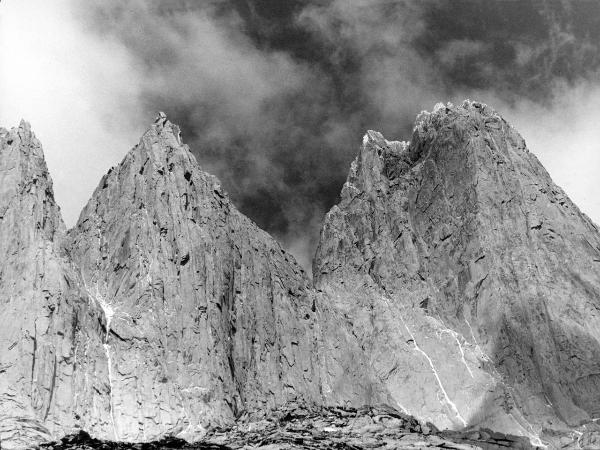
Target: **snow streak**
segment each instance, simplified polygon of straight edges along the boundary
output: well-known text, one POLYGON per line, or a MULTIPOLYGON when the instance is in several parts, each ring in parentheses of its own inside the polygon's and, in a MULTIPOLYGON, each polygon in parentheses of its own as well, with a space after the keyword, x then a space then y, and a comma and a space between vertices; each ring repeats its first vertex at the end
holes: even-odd
POLYGON ((465 356, 464 350, 458 336, 459 336, 457 332, 453 330, 445 328, 447 329, 440 330, 439 335, 446 333, 450 334, 455 340, 459 348, 461 355, 461 359, 464 365, 472 378, 474 378, 474 375, 472 371, 466 361, 465 356))
POLYGON ((114 437, 117 442, 119 439, 116 426, 114 411, 113 386, 112 359, 110 351, 110 344, 108 343, 110 334, 110 327, 115 314, 115 310, 109 302, 101 295, 97 286, 96 287, 96 294, 94 295, 90 292, 84 279, 84 286, 89 298, 97 303, 104 313, 106 325, 106 330, 103 345, 107 362, 109 390, 109 404, 111 421, 114 437))
MULTIPOLYGON (((455 403, 451 401, 444 387, 440 377, 438 373, 432 360, 426 352, 420 348, 415 337, 410 330, 403 318, 401 314, 399 314, 399 317, 411 338, 415 349, 416 350, 423 355, 423 357, 427 360, 434 375, 437 381, 438 386, 444 397, 447 404, 452 410, 455 414, 457 418, 461 421, 464 427, 466 427, 467 423, 460 413, 455 403)), ((390 310, 392 309, 388 299, 384 297, 384 300, 388 306, 390 310)))

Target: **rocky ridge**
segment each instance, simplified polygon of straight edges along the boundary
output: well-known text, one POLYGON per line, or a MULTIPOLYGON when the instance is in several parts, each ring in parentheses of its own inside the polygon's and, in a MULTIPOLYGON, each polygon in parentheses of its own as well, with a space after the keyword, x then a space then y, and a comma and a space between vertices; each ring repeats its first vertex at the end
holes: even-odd
POLYGON ((98 439, 133 443, 155 441, 165 436, 237 448, 260 443, 266 448, 298 448, 354 442, 349 448, 408 445, 517 445, 564 446, 595 445, 600 429, 595 423, 596 324, 596 307, 600 297, 600 233, 553 182, 515 130, 487 106, 467 101, 462 106, 442 105, 418 117, 411 143, 389 142, 379 133, 368 131, 341 194, 341 202, 327 214, 314 263, 314 286, 295 261, 273 239, 235 209, 215 178, 203 172, 174 126, 161 114, 123 161, 104 176, 74 228, 67 233, 54 200, 40 145, 25 123, 13 131, 0 130, 0 196, 2 243, 8 258, 1 266, 2 300, 7 309, 0 332, 1 357, 0 376, 0 438, 6 448, 22 448, 84 429, 98 439), (372 419, 387 413, 391 429, 372 419), (371 420, 371 431, 359 432, 356 424, 371 420))
POLYGON ((96 324, 97 310, 82 302, 76 279, 62 245, 66 232, 59 208, 54 200, 52 185, 45 162, 41 145, 26 122, 21 122, 18 128, 0 131, 0 253, 4 256, 0 269, 0 289, 3 308, 0 329, 0 436, 3 448, 31 446, 31 442, 49 439, 71 431, 77 425, 78 417, 73 410, 78 387, 75 369, 75 355, 77 342, 88 341, 90 347, 100 348, 96 324))
POLYGON ((74 228, 67 233, 54 200, 40 145, 25 124, 9 133, 2 150, 3 162, 11 167, 2 172, 5 187, 5 242, 17 248, 5 250, 16 258, 5 270, 3 280, 20 280, 16 271, 25 275, 23 286, 6 286, 3 299, 17 311, 4 321, 6 359, 23 363, 19 373, 4 372, 0 378, 6 412, 0 419, 2 445, 18 448, 83 429, 102 439, 121 441, 152 441, 168 434, 194 441, 212 428, 230 426, 244 410, 268 410, 298 399, 313 404, 343 401, 358 405, 387 399, 383 390, 374 387, 359 351, 348 334, 336 331, 335 317, 322 307, 301 267, 273 239, 233 207, 215 178, 203 172, 186 145, 181 142, 178 129, 161 114, 135 147, 101 181, 74 228), (37 168, 34 175, 13 176, 11 157, 14 145, 20 150, 21 166, 37 168), (22 382, 18 409, 11 404, 16 379, 22 382), (22 250, 26 244, 34 251, 46 247, 37 260, 22 250), (57 284, 56 294, 38 283, 38 278, 57 284), (33 183, 31 202, 21 190, 33 183), (36 239, 31 243, 18 234, 25 231, 36 239), (329 385, 341 384, 339 388, 323 390, 322 380, 329 385), (15 143, 22 129, 27 131, 22 143, 15 143), (22 348, 31 334, 32 349, 22 348), (43 350, 48 362, 35 353, 43 350), (44 327, 30 332, 43 320, 44 327), (49 328, 48 320, 58 320, 49 328), (21 226, 29 223, 34 231, 21 226), (39 401, 38 389, 45 397, 39 401))
POLYGON ((314 264, 315 283, 344 311, 363 344, 379 351, 372 361, 396 400, 407 411, 444 427, 490 426, 497 430, 529 436, 536 445, 559 445, 556 436, 598 431, 595 422, 598 390, 594 387, 600 346, 597 309, 600 305, 599 229, 557 187, 519 134, 489 106, 467 101, 459 106, 438 104, 433 112, 419 115, 410 143, 390 142, 377 132, 368 132, 343 189, 340 203, 327 214, 314 264))
MULTIPOLYGON (((97 423, 107 424, 101 435, 117 440, 138 441, 156 439, 168 433, 191 439, 212 427, 230 423, 245 409, 274 407, 299 398, 315 402, 319 399, 319 377, 313 333, 315 318, 308 279, 292 257, 272 239, 233 207, 216 179, 202 171, 189 150, 180 140, 178 128, 161 115, 135 148, 103 178, 74 228, 69 231, 67 249, 90 301, 102 307, 105 359, 108 364, 108 396, 88 388, 85 396, 98 397, 97 403, 109 398, 108 404, 84 417, 84 428, 98 432, 97 423)), ((78 359, 83 366, 95 364, 88 358, 84 347, 78 359)))

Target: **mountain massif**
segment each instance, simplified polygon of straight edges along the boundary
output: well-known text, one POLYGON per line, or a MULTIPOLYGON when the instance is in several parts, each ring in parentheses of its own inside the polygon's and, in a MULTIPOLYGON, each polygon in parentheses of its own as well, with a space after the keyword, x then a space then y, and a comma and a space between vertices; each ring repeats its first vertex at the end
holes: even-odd
POLYGON ((0 438, 3 448, 27 448, 81 431, 105 441, 148 442, 170 437, 240 448, 261 443, 248 437, 260 430, 270 448, 320 448, 368 435, 348 448, 408 448, 418 442, 450 448, 490 448, 539 446, 574 448, 600 446, 600 293, 600 231, 553 182, 516 130, 487 105, 467 101, 459 106, 437 104, 432 112, 418 115, 411 142, 387 141, 379 132, 367 131, 338 202, 325 217, 310 279, 287 251, 234 207, 216 178, 204 172, 180 136, 179 129, 161 113, 136 146, 103 177, 72 230, 65 229, 40 144, 25 121, 11 130, 0 129, 0 280, 0 438), (282 428, 298 435, 280 442, 282 428))

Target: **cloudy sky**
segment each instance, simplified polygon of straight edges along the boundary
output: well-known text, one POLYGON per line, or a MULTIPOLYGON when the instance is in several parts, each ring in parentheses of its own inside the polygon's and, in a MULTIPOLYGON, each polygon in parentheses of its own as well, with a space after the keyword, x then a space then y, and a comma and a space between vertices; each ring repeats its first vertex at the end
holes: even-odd
POLYGON ((204 169, 218 176, 238 207, 292 251, 303 265, 309 267, 323 215, 335 202, 366 128, 381 130, 388 139, 408 139, 415 115, 441 101, 481 100, 493 106, 518 129, 557 182, 594 221, 600 222, 600 13, 599 1, 387 0, 1 0, 0 5, 0 125, 9 128, 25 117, 43 143, 58 202, 68 226, 72 226, 102 175, 134 145, 160 109, 183 128, 183 136, 204 169))

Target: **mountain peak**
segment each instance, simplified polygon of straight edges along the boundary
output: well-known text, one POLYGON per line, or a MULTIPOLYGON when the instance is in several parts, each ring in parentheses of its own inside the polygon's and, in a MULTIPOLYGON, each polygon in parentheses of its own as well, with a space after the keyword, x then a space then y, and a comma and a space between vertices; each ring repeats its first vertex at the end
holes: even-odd
MULTIPOLYGON (((21 149, 19 153, 11 153, 12 157, 33 156, 39 157, 42 161, 44 157, 41 145, 32 131, 30 123, 22 119, 17 127, 12 127, 10 130, 0 126, 0 139, 2 139, 1 147, 6 148, 12 147, 21 149)), ((3 158, 9 157, 7 153, 4 153, 3 158)))
POLYGON ((41 144, 33 132, 29 123, 22 119, 19 126, 10 129, 0 128, 0 168, 5 169, 10 169, 14 167, 19 167, 18 171, 7 170, 7 172, 2 174, 4 183, 12 184, 16 190, 18 184, 14 184, 16 179, 26 184, 41 178, 48 184, 50 195, 52 190, 52 182, 49 176, 41 144))
POLYGON ((420 112, 417 116, 413 130, 422 132, 433 126, 439 125, 441 121, 447 118, 451 120, 461 117, 470 117, 476 119, 486 119, 503 120, 501 116, 492 108, 484 103, 467 99, 459 105, 455 105, 450 102, 445 104, 440 102, 435 105, 431 112, 424 110, 420 112))
POLYGON ((180 127, 169 121, 165 113, 163 112, 159 112, 151 126, 144 134, 140 143, 149 149, 158 147, 163 149, 170 148, 176 148, 183 147, 184 145, 181 139, 180 127))
POLYGON ((22 129, 28 132, 32 131, 31 130, 31 124, 27 121, 25 119, 21 119, 19 125, 19 129, 22 129))
POLYGON ((376 349, 397 342, 397 352, 381 358, 389 368, 417 365, 413 353, 408 361, 403 354, 415 349, 435 375, 428 382, 419 371, 402 371, 402 381, 385 380, 397 402, 410 412, 432 418, 435 426, 482 425, 487 422, 497 430, 522 434, 525 429, 532 442, 540 446, 546 428, 563 431, 596 418, 600 392, 595 388, 599 347, 593 333, 598 317, 580 313, 592 304, 599 308, 600 272, 597 265, 600 243, 598 232, 552 180, 516 130, 488 105, 468 100, 459 105, 441 104, 417 116, 410 146, 398 153, 380 133, 368 132, 343 188, 340 201, 326 216, 314 262, 314 278, 317 288, 338 294, 338 307, 347 312, 349 322, 366 326, 353 331, 376 349), (403 326, 374 329, 364 317, 364 311, 379 309, 398 318, 390 322, 403 326), (463 364, 459 373, 461 358, 483 361, 480 366, 463 364), (432 400, 424 393, 437 389, 442 393, 432 400), (455 342, 438 337, 453 336, 455 342))
POLYGON ((298 396, 314 402, 320 398, 319 375, 313 340, 304 338, 312 333, 315 312, 307 278, 292 258, 271 238, 235 209, 214 177, 202 171, 188 147, 180 142, 178 128, 160 114, 139 143, 102 181, 70 234, 69 253, 84 282, 84 288, 105 310, 104 363, 108 368, 109 393, 96 395, 94 402, 110 399, 105 411, 93 411, 94 419, 111 425, 102 430, 102 436, 124 440, 156 438, 169 433, 196 440, 209 426, 221 426, 231 422, 245 408, 279 405, 298 396), (141 416, 138 404, 148 412, 141 416))
POLYGON ((372 130, 368 130, 363 137, 363 146, 377 146, 383 148, 389 148, 397 152, 402 152, 406 150, 411 143, 407 141, 389 141, 379 132, 372 130))
MULTIPOLYGON (((465 100, 460 105, 437 103, 431 111, 422 111, 416 118, 411 141, 391 141, 386 139, 382 133, 369 129, 363 137, 360 153, 352 164, 347 182, 342 193, 342 199, 353 197, 352 193, 385 189, 401 175, 412 168, 430 152, 439 136, 449 134, 444 129, 451 129, 453 134, 449 139, 456 141, 469 137, 478 137, 490 132, 496 132, 506 136, 516 149, 527 152, 524 140, 494 109, 481 102, 465 100)), ((481 146, 468 146, 460 145, 444 146, 444 151, 465 152, 481 151, 481 146)))
POLYGON ((52 432, 68 432, 73 421, 71 413, 58 417, 59 411, 69 410, 64 380, 71 376, 62 361, 69 359, 73 332, 73 309, 77 301, 71 295, 72 278, 68 266, 64 261, 61 246, 66 231, 59 208, 54 199, 51 179, 46 166, 41 145, 31 130, 30 124, 22 120, 20 125, 10 130, 0 129, 0 250, 3 262, 0 272, 0 289, 3 308, 2 326, 0 330, 0 373, 0 439, 4 448, 32 448, 32 442, 49 438, 52 432))
POLYGON ((155 123, 163 122, 167 120, 167 115, 163 111, 159 111, 156 118, 155 119, 155 123))

